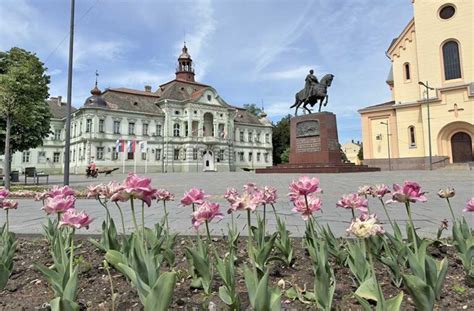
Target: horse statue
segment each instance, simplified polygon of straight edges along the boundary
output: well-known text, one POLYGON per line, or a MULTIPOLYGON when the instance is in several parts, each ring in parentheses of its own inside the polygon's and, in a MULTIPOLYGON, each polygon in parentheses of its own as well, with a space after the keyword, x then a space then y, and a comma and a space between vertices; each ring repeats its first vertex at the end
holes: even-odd
POLYGON ((326 74, 320 81, 319 83, 312 86, 310 94, 312 94, 308 98, 304 98, 305 90, 303 89, 297 93, 296 92, 295 98, 295 102, 290 108, 295 108, 295 116, 297 116, 298 109, 302 106, 309 114, 313 111, 307 107, 308 103, 312 108, 319 100, 319 108, 318 112, 322 112, 321 111, 322 106, 326 106, 328 102, 327 88, 330 87, 334 76, 333 74, 326 74))

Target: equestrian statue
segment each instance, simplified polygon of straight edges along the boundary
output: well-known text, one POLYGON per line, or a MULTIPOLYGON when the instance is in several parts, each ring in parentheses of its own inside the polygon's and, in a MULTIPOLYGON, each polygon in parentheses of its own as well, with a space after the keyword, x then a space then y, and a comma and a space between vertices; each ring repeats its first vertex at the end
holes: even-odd
POLYGON ((327 88, 331 86, 334 75, 330 74, 326 74, 319 82, 312 69, 311 69, 305 80, 305 87, 295 95, 295 103, 289 108, 295 108, 295 116, 297 116, 298 109, 302 107, 306 111, 311 114, 312 110, 306 106, 309 105, 312 107, 319 102, 319 108, 318 112, 322 112, 321 111, 322 106, 326 106, 328 102, 327 88))

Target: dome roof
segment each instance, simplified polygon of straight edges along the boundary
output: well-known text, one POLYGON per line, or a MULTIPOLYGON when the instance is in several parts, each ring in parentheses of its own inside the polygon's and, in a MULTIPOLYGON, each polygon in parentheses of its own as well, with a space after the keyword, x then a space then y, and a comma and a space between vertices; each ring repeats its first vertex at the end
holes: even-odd
POLYGON ((178 59, 191 59, 191 57, 189 53, 188 54, 188 50, 185 43, 184 44, 184 45, 182 49, 182 53, 180 54, 178 59))
POLYGON ((101 90, 95 84, 95 86, 91 91, 92 96, 89 97, 85 100, 84 105, 86 107, 103 107, 101 108, 107 107, 107 105, 106 101, 102 98, 101 94, 102 94, 101 90))

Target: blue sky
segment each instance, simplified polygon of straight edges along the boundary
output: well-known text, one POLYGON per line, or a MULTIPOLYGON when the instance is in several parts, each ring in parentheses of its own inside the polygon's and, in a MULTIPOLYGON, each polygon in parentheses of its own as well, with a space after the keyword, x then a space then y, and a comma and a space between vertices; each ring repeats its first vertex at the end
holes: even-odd
MULTIPOLYGON (((263 0, 259 1, 239 0, 166 1, 136 0, 77 0, 76 5, 76 20, 73 92, 73 105, 77 107, 82 105, 94 83, 95 69, 99 70, 99 87, 125 87, 142 89, 145 84, 152 85, 154 91, 161 84, 174 78, 176 60, 185 39, 194 60, 197 80, 213 86, 227 102, 239 106, 249 103, 264 104, 266 111, 274 122, 290 112, 288 108, 294 101, 294 94, 304 86, 304 77, 312 67, 320 79, 325 73, 333 73, 335 78, 329 92, 328 110, 335 112, 337 116, 340 142, 361 138, 360 119, 357 109, 390 100, 389 90, 385 82, 390 66, 385 52, 392 39, 401 32, 412 16, 411 0, 323 0, 315 1, 293 0, 263 0)), ((0 50, 7 50, 13 46, 18 46, 34 52, 45 62, 51 76, 50 95, 66 97, 68 52, 69 0, 0 0, 0 50)))

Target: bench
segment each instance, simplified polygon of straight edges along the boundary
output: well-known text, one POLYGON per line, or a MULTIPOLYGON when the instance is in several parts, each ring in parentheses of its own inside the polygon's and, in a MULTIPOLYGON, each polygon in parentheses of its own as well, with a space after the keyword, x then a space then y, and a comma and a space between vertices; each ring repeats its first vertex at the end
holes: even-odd
POLYGON ((49 181, 49 176, 50 175, 38 172, 37 173, 36 167, 26 167, 25 170, 25 184, 27 184, 28 177, 29 178, 33 178, 33 182, 34 182, 36 178, 36 184, 39 184, 39 178, 41 177, 45 177, 46 179, 46 183, 50 182, 49 181))

